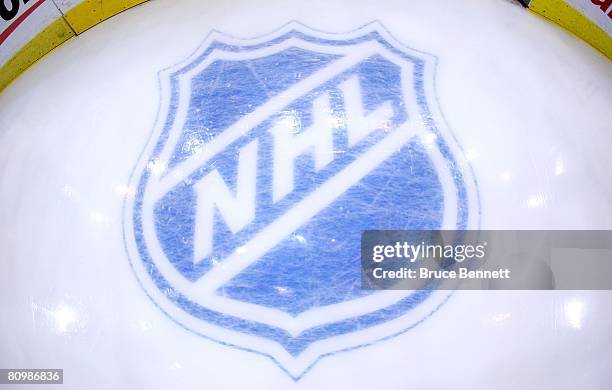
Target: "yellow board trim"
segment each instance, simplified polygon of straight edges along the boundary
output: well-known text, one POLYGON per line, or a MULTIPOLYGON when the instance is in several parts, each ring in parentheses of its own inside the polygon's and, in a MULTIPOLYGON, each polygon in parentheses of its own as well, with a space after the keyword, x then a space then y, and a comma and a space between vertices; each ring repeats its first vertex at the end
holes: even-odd
POLYGON ((132 7, 143 3, 148 0, 85 0, 64 13, 64 17, 75 31, 78 34, 115 15, 132 7))
POLYGON ((530 10, 559 25, 579 37, 604 54, 608 59, 612 59, 612 38, 606 32, 577 10, 562 0, 532 0, 529 5, 530 10))
MULTIPOLYGON (((25 45, 8 61, 0 69, 0 92, 29 67, 40 58, 70 38, 127 9, 147 1, 148 0, 85 0, 71 9, 40 32, 29 42, 25 45)), ((530 10, 556 23, 581 38, 604 54, 608 59, 612 59, 612 38, 602 29, 591 21, 585 16, 562 0, 532 0, 529 5, 530 10)))
POLYGON ((9 60, 0 68, 0 92, 39 59, 64 42, 103 21, 119 13, 149 0, 84 0, 51 23, 26 44, 9 60))
POLYGON ((0 68, 0 92, 22 73, 39 59, 49 52, 75 35, 69 24, 61 17, 51 23, 26 44, 10 59, 0 68))

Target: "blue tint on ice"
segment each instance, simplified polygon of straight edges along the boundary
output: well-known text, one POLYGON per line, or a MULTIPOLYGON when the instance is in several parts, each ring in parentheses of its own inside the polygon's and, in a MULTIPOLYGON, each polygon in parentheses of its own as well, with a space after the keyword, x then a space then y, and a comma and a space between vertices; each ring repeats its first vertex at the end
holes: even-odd
MULTIPOLYGON (((429 106, 436 97, 426 95, 424 85, 424 60, 394 47, 377 32, 371 32, 358 38, 343 40, 312 36, 293 30, 269 41, 252 45, 237 45, 214 41, 192 62, 171 75, 170 111, 166 115, 165 126, 148 160, 158 159, 164 149, 176 116, 180 93, 178 76, 190 71, 219 51, 244 53, 264 47, 274 47, 293 37, 314 44, 340 48, 374 40, 398 57, 414 65, 416 103, 408 101, 403 93, 400 67, 379 55, 374 55, 316 87, 252 129, 190 174, 188 178, 168 192, 155 204, 153 212, 156 238, 165 256, 179 273, 193 284, 210 271, 214 261, 221 261, 362 155, 387 135, 380 129, 356 146, 348 147, 344 121, 338 121, 333 130, 335 159, 322 170, 316 173, 312 156, 308 154, 296 158, 294 190, 279 202, 272 202, 272 137, 269 130, 275 120, 285 112, 291 112, 306 129, 312 122, 313 100, 322 94, 330 95, 332 113, 340 119, 344 114, 344 99, 338 85, 350 77, 357 76, 361 86, 364 111, 369 112, 389 101, 393 110, 391 129, 396 128, 410 119, 424 122, 432 132, 438 134, 429 106), (234 235, 218 212, 214 218, 213 255, 196 264, 193 260, 196 196, 193 185, 215 169, 233 192, 236 186, 238 150, 253 140, 258 140, 256 215, 252 223, 234 235), (420 118, 409 118, 406 104, 417 104, 420 118)), ((414 138, 348 190, 338 194, 333 202, 224 285, 215 293, 235 300, 282 311, 294 316, 314 308, 346 302, 375 292, 360 289, 360 233, 367 229, 439 229, 444 216, 444 194, 438 173, 423 145, 414 138)), ((293 85, 342 58, 341 54, 322 53, 295 47, 291 47, 261 58, 240 60, 216 59, 192 78, 186 119, 168 164, 168 174, 235 123, 293 85)), ((374 326, 395 319, 427 300, 431 291, 418 291, 392 305, 341 321, 322 324, 295 336, 279 328, 212 310, 181 294, 160 271, 153 260, 144 238, 142 219, 143 194, 151 178, 149 171, 143 170, 139 179, 134 203, 133 222, 135 242, 139 255, 156 286, 181 309, 202 321, 228 329, 275 341, 295 357, 314 342, 374 326)), ((436 146, 451 168, 457 197, 458 229, 465 228, 469 211, 464 179, 445 140, 439 136, 436 146)))

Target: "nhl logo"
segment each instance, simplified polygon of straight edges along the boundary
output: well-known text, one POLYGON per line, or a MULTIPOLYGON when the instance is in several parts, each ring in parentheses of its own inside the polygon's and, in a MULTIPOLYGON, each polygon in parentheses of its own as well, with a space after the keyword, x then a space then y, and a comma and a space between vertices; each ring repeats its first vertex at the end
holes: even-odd
POLYGON ((146 293, 163 312, 181 326, 204 337, 267 356, 296 380, 324 356, 384 340, 402 333, 423 322, 443 304, 449 293, 438 291, 374 291, 360 289, 360 236, 365 229, 463 229, 477 226, 479 215, 476 185, 458 144, 443 122, 434 91, 435 57, 401 45, 377 22, 349 33, 333 34, 316 31, 294 22, 267 36, 242 40, 215 33, 186 61, 160 74, 162 103, 156 127, 131 178, 135 194, 125 199, 124 234, 131 265, 146 293))

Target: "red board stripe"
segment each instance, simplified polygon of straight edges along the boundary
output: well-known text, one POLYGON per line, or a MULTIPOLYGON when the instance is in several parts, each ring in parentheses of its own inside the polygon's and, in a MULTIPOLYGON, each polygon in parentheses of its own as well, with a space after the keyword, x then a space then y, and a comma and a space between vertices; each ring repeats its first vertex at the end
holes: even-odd
POLYGON ((26 20, 28 16, 32 14, 40 5, 47 0, 39 0, 29 8, 21 15, 14 20, 0 35, 0 45, 13 33, 18 26, 26 20))

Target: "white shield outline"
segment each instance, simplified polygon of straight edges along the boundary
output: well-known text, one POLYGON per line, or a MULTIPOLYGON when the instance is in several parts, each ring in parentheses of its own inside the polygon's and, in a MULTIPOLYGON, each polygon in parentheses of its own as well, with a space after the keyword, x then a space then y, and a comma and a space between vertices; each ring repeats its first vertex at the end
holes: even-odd
MULTIPOLYGON (((325 33, 311 29, 293 21, 271 34, 253 39, 237 39, 218 32, 212 32, 198 50, 186 60, 160 73, 161 96, 162 100, 156 125, 130 180, 132 188, 137 188, 141 174, 147 168, 152 174, 155 182, 146 186, 142 209, 146 213, 143 217, 143 237, 155 237, 152 212, 155 201, 181 181, 186 173, 205 163, 206 159, 223 149, 270 114, 283 108, 293 99, 296 91, 303 94, 321 84, 322 80, 336 75, 335 67, 341 71, 374 53, 382 55, 401 66, 403 75, 412 75, 412 64, 394 54, 376 42, 367 41, 357 51, 354 46, 340 49, 292 38, 273 46, 266 46, 258 51, 235 53, 220 51, 211 53, 205 60, 179 78, 180 88, 178 111, 159 158, 154 161, 149 160, 164 129, 166 116, 170 109, 171 74, 192 64, 214 41, 232 45, 256 45, 271 41, 293 31, 323 39, 338 40, 350 40, 375 32, 391 45, 424 61, 423 89, 427 98, 436 97, 434 81, 435 57, 406 47, 394 39, 380 23, 374 22, 352 32, 341 34, 325 33), (186 111, 190 97, 190 75, 198 73, 216 59, 257 57, 281 51, 290 46, 297 46, 316 51, 346 54, 343 58, 280 94, 281 98, 273 98, 252 115, 247 115, 218 136, 215 143, 208 146, 203 153, 182 163, 166 174, 164 170, 176 145, 187 115, 186 111), (321 71, 332 75, 320 76, 321 71)), ((204 321, 189 314, 176 305, 153 281, 136 247, 133 222, 134 197, 126 197, 124 208, 124 238, 131 264, 140 283, 152 300, 172 319, 184 327, 205 337, 269 356, 294 378, 298 378, 322 356, 339 351, 374 342, 402 332, 423 321, 447 299, 449 292, 435 291, 417 307, 390 321, 361 330, 312 342, 301 354, 293 356, 274 340, 230 330, 204 321)), ((393 305, 413 292, 407 291, 381 291, 366 297, 307 311, 295 317, 281 311, 218 296, 213 293, 217 286, 223 283, 250 264, 240 257, 231 260, 215 274, 195 284, 186 281, 170 263, 155 239, 149 239, 146 243, 157 267, 176 289, 210 310, 279 328, 294 336, 321 324, 347 319, 393 305), (205 286, 199 290, 194 289, 194 285, 205 286)), ((437 171, 444 193, 444 219, 441 229, 457 229, 457 195, 452 169, 459 169, 464 177, 469 213, 466 227, 478 227, 478 196, 471 169, 454 137, 444 124, 443 117, 435 102, 428 102, 428 107, 436 123, 437 134, 433 133, 424 121, 414 121, 393 132, 376 146, 386 141, 390 144, 405 143, 415 137, 420 137, 437 171), (441 135, 458 165, 451 167, 436 145, 436 140, 441 135)), ((416 102, 412 77, 402 77, 406 99, 416 102)), ((247 252, 255 254, 253 262, 259 257, 256 247, 249 247, 247 252)), ((422 118, 418 112, 410 112, 410 118, 422 118)), ((406 104, 407 109, 414 108, 414 104, 406 104)), ((259 249, 259 253, 265 253, 266 247, 259 249)), ((371 154, 380 154, 383 148, 371 154)))

